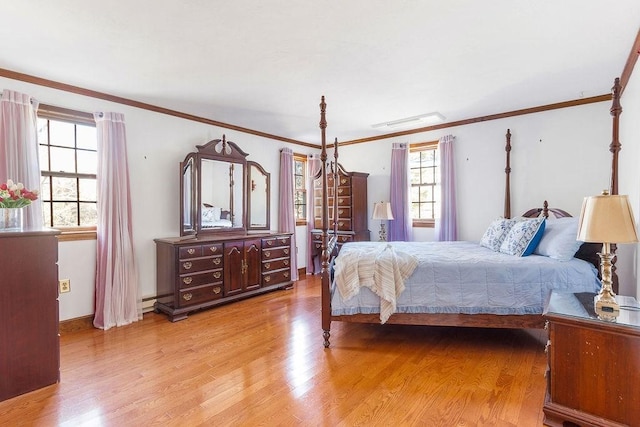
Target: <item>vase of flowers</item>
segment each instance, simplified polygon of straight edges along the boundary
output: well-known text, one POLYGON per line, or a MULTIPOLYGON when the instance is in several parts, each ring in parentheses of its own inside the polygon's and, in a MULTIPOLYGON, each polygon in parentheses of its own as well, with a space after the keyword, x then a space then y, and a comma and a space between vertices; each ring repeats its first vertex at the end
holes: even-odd
POLYGON ((22 183, 16 183, 9 178, 5 183, 0 184, 0 230, 18 230, 22 229, 23 212, 23 208, 29 205, 38 198, 38 190, 27 190, 22 183))

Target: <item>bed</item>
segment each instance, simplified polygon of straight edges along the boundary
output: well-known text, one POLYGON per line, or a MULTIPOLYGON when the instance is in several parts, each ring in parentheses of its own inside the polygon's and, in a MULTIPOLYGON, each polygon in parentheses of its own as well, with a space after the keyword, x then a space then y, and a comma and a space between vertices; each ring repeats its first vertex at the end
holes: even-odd
MULTIPOLYGON (((505 254, 486 247, 477 242, 356 242, 344 244, 336 258, 336 243, 329 228, 337 222, 329 217, 327 177, 331 172, 326 137, 326 104, 323 96, 320 105, 321 150, 323 201, 321 282, 322 290, 322 329, 325 349, 330 346, 330 330, 332 321, 367 323, 504 328, 544 328, 542 312, 552 288, 575 292, 596 292, 600 285, 598 270, 601 245, 592 243, 577 245, 577 252, 568 259, 559 260, 544 253, 521 257, 505 254), (375 258, 385 266, 374 275, 371 271, 375 258), (387 259, 404 259, 398 266, 388 262, 387 259), (365 265, 358 274, 359 262, 365 265)), ((523 223, 534 218, 552 228, 562 221, 572 221, 571 216, 562 209, 550 208, 545 200, 542 207, 531 209, 521 215, 523 223)), ((621 111, 619 104, 619 84, 617 78, 614 86, 611 113, 614 119, 613 141, 609 148, 613 155, 611 187, 611 194, 617 194, 617 161, 620 145, 617 141, 618 117, 621 111)), ((507 129, 505 150, 506 154, 504 219, 511 219, 510 196, 510 166, 511 134, 507 129)), ((333 145, 335 163, 338 158, 338 144, 336 139, 333 145)))

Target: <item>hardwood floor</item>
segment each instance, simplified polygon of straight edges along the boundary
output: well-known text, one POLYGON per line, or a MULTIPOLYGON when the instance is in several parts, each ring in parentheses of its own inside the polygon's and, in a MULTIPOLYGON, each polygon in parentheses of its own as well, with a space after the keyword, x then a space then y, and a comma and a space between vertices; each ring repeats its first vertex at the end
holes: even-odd
POLYGON ((298 282, 293 290, 279 291, 191 315, 185 320, 171 324, 164 315, 149 313, 138 323, 106 331, 91 329, 61 335, 61 383, 50 386, 0 403, 0 426, 78 426, 132 426, 165 425, 173 426, 282 425, 322 426, 392 425, 453 426, 541 426, 546 360, 540 339, 526 331, 333 323, 331 349, 324 350, 320 322, 320 297, 318 277, 298 282))

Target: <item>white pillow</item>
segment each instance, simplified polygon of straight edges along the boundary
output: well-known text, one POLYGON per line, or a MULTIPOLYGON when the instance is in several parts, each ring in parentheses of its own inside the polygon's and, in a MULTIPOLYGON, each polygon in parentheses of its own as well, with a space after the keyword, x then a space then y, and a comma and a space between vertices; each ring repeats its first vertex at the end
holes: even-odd
POLYGON ((485 232, 479 243, 482 246, 498 252, 502 243, 510 230, 516 222, 516 220, 500 218, 493 221, 485 232))
POLYGON ((202 218, 204 222, 215 222, 220 220, 221 212, 221 208, 219 207, 203 207, 202 212, 202 218))
POLYGON ((516 222, 512 227, 502 243, 500 247, 500 252, 521 257, 531 255, 538 245, 541 239, 545 229, 545 217, 516 222))
POLYGON ((547 225, 541 240, 534 253, 562 261, 567 261, 572 259, 582 244, 583 242, 577 240, 578 218, 570 217, 566 217, 553 220, 547 222, 547 225))

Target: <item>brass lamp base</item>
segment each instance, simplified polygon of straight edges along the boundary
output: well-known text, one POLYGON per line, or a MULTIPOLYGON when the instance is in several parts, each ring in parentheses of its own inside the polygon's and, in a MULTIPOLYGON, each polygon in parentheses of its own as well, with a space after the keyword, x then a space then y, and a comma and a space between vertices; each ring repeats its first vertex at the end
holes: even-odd
POLYGON ((620 307, 615 298, 608 295, 603 295, 602 293, 594 296, 594 308, 596 313, 600 319, 608 321, 616 321, 616 320, 620 313, 620 307))
POLYGON ((603 243, 603 252, 599 254, 601 259, 602 287, 599 293, 594 298, 594 308, 596 313, 600 319, 615 322, 620 313, 620 307, 615 298, 615 294, 613 291, 611 278, 612 272, 612 259, 616 256, 610 252, 610 243, 603 243))

